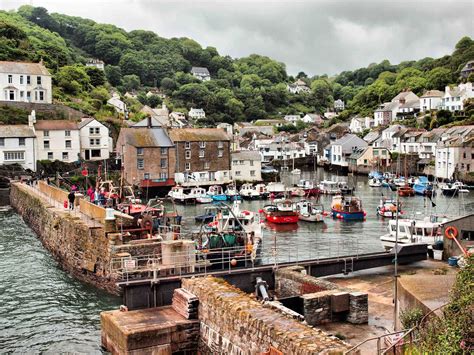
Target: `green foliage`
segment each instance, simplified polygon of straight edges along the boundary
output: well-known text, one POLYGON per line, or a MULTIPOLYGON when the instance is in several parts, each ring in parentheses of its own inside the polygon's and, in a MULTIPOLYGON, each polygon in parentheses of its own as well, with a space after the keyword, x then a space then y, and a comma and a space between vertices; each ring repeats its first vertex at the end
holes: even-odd
POLYGON ((140 86, 140 79, 137 75, 131 74, 133 75, 125 75, 123 78, 123 90, 126 91, 130 91, 137 90, 140 86))
POLYGON ((412 309, 408 309, 400 312, 400 320, 404 329, 410 329, 418 325, 423 317, 424 316, 423 311, 419 308, 414 308, 412 309))
POLYGON ((83 91, 88 90, 90 83, 90 79, 86 71, 84 66, 80 65, 72 65, 70 66, 65 66, 61 68, 54 78, 57 84, 64 92, 69 94, 76 95, 83 91))
POLYGON ((86 72, 89 77, 91 85, 95 87, 100 86, 105 84, 106 80, 104 72, 100 69, 95 67, 85 67, 86 72))
POLYGON ((159 96, 155 95, 151 95, 150 97, 149 95, 147 102, 149 107, 155 108, 159 105, 161 105, 162 101, 162 100, 159 96))

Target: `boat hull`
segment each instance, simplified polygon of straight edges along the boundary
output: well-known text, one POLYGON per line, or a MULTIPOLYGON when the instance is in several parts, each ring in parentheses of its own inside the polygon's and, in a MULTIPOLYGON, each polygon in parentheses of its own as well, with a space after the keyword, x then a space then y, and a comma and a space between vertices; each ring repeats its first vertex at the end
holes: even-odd
POLYGON ((458 193, 458 189, 442 189, 442 194, 446 196, 456 196, 458 193))
POLYGON ((308 222, 323 222, 323 218, 322 214, 310 215, 299 214, 298 216, 299 220, 300 220, 308 222))
POLYGON ((211 196, 214 202, 215 201, 227 201, 227 196, 225 195, 214 195, 212 196, 211 196))
POLYGON ((298 215, 292 215, 278 216, 270 214, 265 214, 265 217, 266 221, 271 223, 278 224, 294 224, 298 222, 298 215))
POLYGON ((364 211, 352 212, 344 212, 339 210, 331 209, 332 217, 344 220, 364 220, 365 218, 365 213, 364 211))

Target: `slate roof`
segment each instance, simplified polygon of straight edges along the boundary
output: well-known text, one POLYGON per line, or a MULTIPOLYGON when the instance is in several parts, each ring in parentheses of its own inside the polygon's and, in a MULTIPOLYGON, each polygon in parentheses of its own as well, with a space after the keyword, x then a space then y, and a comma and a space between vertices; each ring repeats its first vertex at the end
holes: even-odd
POLYGON ((364 140, 370 144, 379 138, 381 135, 379 131, 371 131, 363 137, 364 140))
POLYGON ((362 156, 369 147, 362 147, 360 148, 356 148, 351 154, 348 158, 349 159, 351 159, 356 160, 362 156))
MULTIPOLYGON (((151 128, 157 128, 166 125, 166 122, 163 122, 159 117, 155 116, 151 116, 151 128)), ((147 128, 148 126, 148 116, 140 121, 132 125, 133 128, 147 128)))
POLYGON ((3 138, 26 138, 35 137, 35 134, 33 130, 27 125, 0 125, 0 137, 3 138))
POLYGON ((355 147, 365 147, 368 145, 367 142, 355 135, 351 134, 347 134, 333 142, 332 145, 341 145, 342 147, 342 152, 346 154, 352 152, 354 146, 355 147))
POLYGON ((430 91, 426 91, 421 97, 421 98, 425 98, 438 97, 440 98, 444 96, 444 92, 437 90, 428 90, 430 91))
POLYGON ((173 129, 169 130, 169 136, 173 142, 210 141, 231 141, 224 129, 214 128, 182 128, 180 129, 173 129))
POLYGON ((0 72, 4 73, 19 74, 43 75, 50 76, 50 74, 46 67, 41 63, 22 62, 0 61, 0 72))
POLYGON ((204 67, 192 67, 191 69, 191 73, 195 74, 204 75, 210 75, 210 73, 208 69, 204 67))
POLYGON ((50 131, 57 130, 79 130, 78 125, 76 122, 68 120, 38 120, 34 125, 36 130, 46 130, 50 131))
POLYGON ((400 109, 407 108, 411 108, 415 109, 416 108, 420 108, 420 101, 418 100, 414 101, 410 101, 400 106, 400 109))
POLYGON ((397 102, 386 102, 388 103, 384 103, 377 109, 374 111, 377 112, 391 111, 395 108, 398 107, 399 103, 397 102))
POLYGON ((232 152, 231 156, 232 160, 246 160, 257 161, 261 161, 261 156, 259 152, 258 151, 242 150, 244 151, 232 152))
POLYGON ((135 147, 173 147, 174 145, 170 138, 162 128, 122 128, 120 134, 124 134, 124 139, 126 143, 135 147))
POLYGON ((86 118, 84 119, 80 122, 78 124, 78 128, 81 129, 87 125, 91 122, 95 120, 94 118, 86 118))

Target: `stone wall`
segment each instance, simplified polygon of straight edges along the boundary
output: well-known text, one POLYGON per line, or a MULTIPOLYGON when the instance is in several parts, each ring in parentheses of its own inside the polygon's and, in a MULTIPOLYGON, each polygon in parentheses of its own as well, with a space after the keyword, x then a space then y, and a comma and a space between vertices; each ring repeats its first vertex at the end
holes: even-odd
POLYGON ((10 199, 12 205, 41 240, 43 244, 64 269, 77 278, 113 293, 118 293, 115 283, 110 277, 109 271, 110 255, 109 242, 103 226, 95 227, 90 227, 79 218, 62 209, 55 208, 46 201, 29 191, 32 188, 17 182, 11 185, 10 199))
POLYGON ((306 274, 304 267, 298 266, 286 268, 277 270, 275 276, 275 294, 279 299, 291 297, 300 296, 303 301, 303 316, 307 323, 311 325, 316 325, 337 320, 339 321, 344 320, 350 323, 357 324, 368 323, 368 296, 366 293, 354 292, 350 289, 342 288, 336 284, 306 274))
POLYGON ((0 106, 7 106, 25 110, 30 112, 34 109, 39 116, 46 116, 50 119, 62 119, 79 120, 84 117, 87 117, 87 115, 79 111, 64 105, 55 103, 56 104, 36 103, 20 102, 4 101, 0 101, 0 106))
POLYGON ((251 354, 270 353, 270 347, 284 354, 332 354, 341 353, 349 348, 348 344, 317 329, 304 324, 262 304, 255 299, 222 280, 211 277, 182 279, 182 287, 199 298, 199 318, 201 322, 200 335, 200 350, 202 354, 251 354))

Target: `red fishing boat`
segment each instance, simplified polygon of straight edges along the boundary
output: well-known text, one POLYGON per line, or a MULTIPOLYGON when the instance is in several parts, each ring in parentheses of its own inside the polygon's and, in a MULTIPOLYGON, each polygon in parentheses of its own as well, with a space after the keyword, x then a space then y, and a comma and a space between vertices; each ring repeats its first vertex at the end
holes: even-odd
POLYGON ((415 195, 415 192, 413 188, 408 185, 406 185, 398 188, 398 192, 399 196, 404 197, 410 197, 415 195))
POLYGON ((298 216, 297 212, 293 210, 293 205, 292 201, 288 200, 284 200, 273 204, 264 206, 264 208, 260 211, 264 214, 266 221, 277 224, 294 224, 298 222, 298 216))

